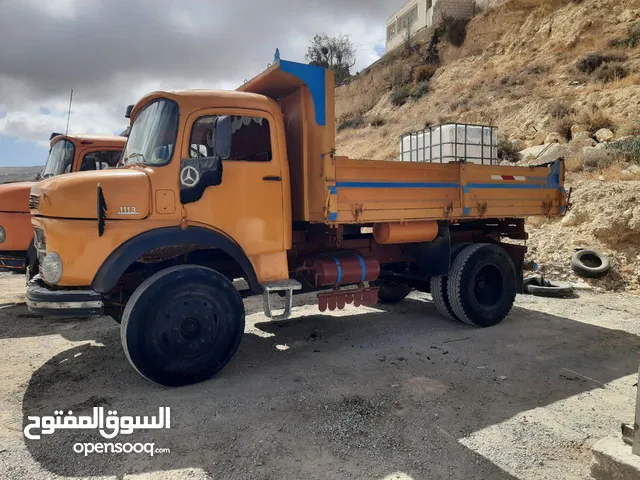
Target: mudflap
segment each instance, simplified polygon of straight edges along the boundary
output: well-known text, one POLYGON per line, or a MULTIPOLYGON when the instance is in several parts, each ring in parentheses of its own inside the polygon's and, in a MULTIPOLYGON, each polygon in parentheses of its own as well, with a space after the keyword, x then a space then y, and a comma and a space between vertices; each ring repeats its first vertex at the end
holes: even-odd
POLYGON ((415 245, 412 253, 421 272, 428 276, 437 276, 446 275, 449 273, 451 261, 451 241, 448 221, 440 221, 438 237, 434 241, 421 243, 415 245))
POLYGON ((514 244, 498 243, 498 245, 508 252, 515 266, 516 270, 516 276, 519 280, 518 282, 516 291, 520 294, 524 293, 524 287, 523 283, 524 273, 524 264, 525 256, 528 250, 526 246, 514 244))

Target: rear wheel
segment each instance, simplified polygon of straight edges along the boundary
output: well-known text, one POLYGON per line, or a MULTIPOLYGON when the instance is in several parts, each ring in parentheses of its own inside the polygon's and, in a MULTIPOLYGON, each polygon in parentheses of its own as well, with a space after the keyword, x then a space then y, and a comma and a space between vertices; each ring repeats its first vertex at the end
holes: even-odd
POLYGON ((476 244, 467 247, 461 251, 453 263, 447 285, 448 297, 451 308, 456 317, 463 322, 480 327, 488 327, 496 325, 505 319, 512 307, 515 300, 517 276, 515 267, 509 254, 501 247, 491 244, 476 244))
POLYGON ((154 382, 169 386, 178 386, 200 382, 213 376, 229 362, 237 350, 244 331, 245 319, 244 305, 238 292, 230 281, 218 272, 204 267, 188 265, 168 268, 151 276, 140 285, 129 300, 122 315, 121 338, 124 351, 131 365, 144 377, 154 382))
POLYGON ((387 279, 374 282, 374 286, 379 287, 378 298, 381 303, 390 304, 397 303, 405 299, 413 289, 413 288, 406 283, 395 280, 385 280, 387 279))
MULTIPOLYGON (((438 312, 445 317, 454 320, 458 320, 450 305, 447 288, 448 276, 436 276, 431 278, 431 291, 433 302, 438 312)), ((451 261, 453 262, 458 255, 469 243, 462 243, 452 246, 451 251, 451 261)))

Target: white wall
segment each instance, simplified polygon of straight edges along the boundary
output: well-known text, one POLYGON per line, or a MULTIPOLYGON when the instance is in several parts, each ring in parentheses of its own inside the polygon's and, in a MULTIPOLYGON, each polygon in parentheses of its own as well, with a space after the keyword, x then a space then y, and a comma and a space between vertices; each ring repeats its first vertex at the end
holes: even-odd
MULTIPOLYGON (((417 9, 418 17, 411 27, 412 34, 421 29, 427 26, 427 21, 426 0, 407 0, 403 6, 387 19, 387 27, 394 22, 397 22, 399 18, 410 11, 413 7, 417 5, 417 9)), ((401 45, 405 40, 405 30, 398 30, 395 36, 391 39, 387 39, 386 44, 386 50, 389 51, 401 45)))
MULTIPOLYGON (((407 13, 413 8, 417 6, 418 17, 411 27, 411 31, 412 35, 426 27, 430 27, 440 22, 444 16, 451 16, 455 18, 470 18, 476 10, 475 5, 477 1, 478 5, 484 8, 502 2, 503 0, 433 0, 431 8, 427 9, 427 0, 407 0, 403 6, 387 19, 387 28, 394 23, 398 26, 398 19, 407 13)), ((397 29, 396 35, 392 39, 387 38, 386 43, 386 51, 388 52, 403 44, 406 38, 405 31, 397 29)))

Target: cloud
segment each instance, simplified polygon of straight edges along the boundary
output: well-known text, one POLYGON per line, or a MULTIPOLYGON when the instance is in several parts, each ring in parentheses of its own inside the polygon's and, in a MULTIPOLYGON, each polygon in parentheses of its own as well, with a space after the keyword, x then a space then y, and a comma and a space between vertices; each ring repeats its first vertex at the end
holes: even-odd
POLYGON ((16 1, 0 0, 0 45, 0 112, 8 112, 0 121, 0 134, 38 142, 46 141, 51 132, 65 127, 69 90, 74 88, 74 104, 70 129, 73 133, 118 131, 125 125, 123 113, 127 104, 134 103, 144 94, 157 89, 212 88, 234 88, 264 69, 278 46, 284 59, 303 61, 309 41, 316 33, 349 34, 358 48, 358 59, 354 72, 377 60, 385 32, 384 19, 401 3, 387 0, 327 0, 320 2, 309 0, 236 0, 232 1, 126 0, 30 0, 16 1))

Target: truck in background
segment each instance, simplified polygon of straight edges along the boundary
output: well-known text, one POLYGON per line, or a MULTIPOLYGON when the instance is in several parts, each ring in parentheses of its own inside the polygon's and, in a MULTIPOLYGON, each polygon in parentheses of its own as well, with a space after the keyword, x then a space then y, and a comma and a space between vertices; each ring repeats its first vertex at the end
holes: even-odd
POLYGON ((232 359, 244 334, 244 296, 263 295, 265 315, 276 319, 289 317, 293 293, 318 291, 319 310, 401 301, 414 289, 431 292, 437 309, 445 316, 481 327, 495 326, 507 316, 521 287, 526 246, 500 240, 526 240, 525 216, 561 216, 568 206, 563 161, 540 167, 478 165, 466 162, 442 163, 357 160, 335 155, 334 76, 330 70, 282 60, 277 57, 273 65, 235 91, 196 91, 154 92, 141 99, 131 111, 131 131, 123 156, 123 168, 70 175, 32 186, 31 204, 40 271, 27 288, 28 307, 36 313, 66 315, 110 315, 121 322, 122 347, 131 365, 145 378, 168 386, 183 385, 209 379, 232 359), (285 297, 284 312, 274 315, 270 298, 274 292, 285 297), (232 281, 244 277, 248 288, 238 290, 232 281))
MULTIPOLYGON (((25 271, 29 279, 37 272, 37 256, 33 242, 33 228, 31 221, 29 198, 30 191, 35 182, 17 182, 0 185, 0 270, 25 271)), ((99 170, 116 166, 127 138, 112 136, 78 135, 71 136, 53 133, 50 138, 50 151, 46 164, 36 180, 41 180, 71 172, 89 170, 99 170)))

